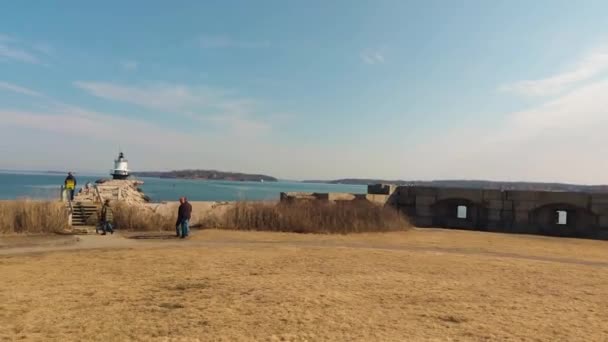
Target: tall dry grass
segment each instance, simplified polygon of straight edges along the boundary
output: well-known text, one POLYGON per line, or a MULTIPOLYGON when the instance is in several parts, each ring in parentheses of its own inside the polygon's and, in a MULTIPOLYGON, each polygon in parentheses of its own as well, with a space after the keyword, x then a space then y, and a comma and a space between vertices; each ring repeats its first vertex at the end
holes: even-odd
POLYGON ((146 207, 120 203, 113 206, 113 215, 115 227, 119 229, 141 231, 152 231, 171 230, 175 229, 175 223, 176 217, 161 215, 146 207))
POLYGON ((379 206, 371 203, 362 201, 342 202, 333 203, 329 202, 314 202, 286 203, 277 204, 271 203, 242 202, 229 209, 220 220, 222 226, 217 228, 233 229, 307 233, 336 233, 341 234, 367 232, 381 232, 405 230, 411 227, 408 221, 401 213, 391 208, 379 206))
POLYGON ((21 200, 17 201, 0 201, 0 234, 25 233, 31 234, 54 233, 60 232, 68 228, 68 214, 64 203, 48 201, 34 201, 21 200))
MULTIPOLYGON (((381 232, 405 230, 411 227, 406 217, 392 208, 379 206, 368 202, 361 201, 330 203, 329 202, 307 202, 283 204, 260 202, 237 202, 220 214, 214 213, 207 213, 197 217, 193 217, 190 223, 193 228, 208 228, 307 233, 337 233, 341 234, 363 232, 381 232)), ((114 208, 114 216, 115 226, 120 229, 143 231, 175 230, 176 215, 162 215, 149 208, 135 205, 118 204, 114 208)))

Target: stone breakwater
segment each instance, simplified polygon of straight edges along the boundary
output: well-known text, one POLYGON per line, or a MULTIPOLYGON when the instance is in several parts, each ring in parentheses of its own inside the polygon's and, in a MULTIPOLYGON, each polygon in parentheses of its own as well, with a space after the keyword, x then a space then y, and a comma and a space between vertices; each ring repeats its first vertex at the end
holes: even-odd
POLYGON ((107 199, 114 201, 120 201, 129 204, 143 204, 149 202, 149 198, 141 191, 140 187, 143 183, 143 181, 135 180, 103 180, 99 180, 87 190, 85 185, 76 195, 74 201, 85 202, 101 202, 107 199))
MULTIPOLYGON (((167 201, 155 203, 149 203, 149 199, 139 187, 144 183, 138 180, 98 180, 87 192, 85 186, 75 197, 75 202, 86 203, 96 203, 99 205, 108 198, 116 205, 121 204, 126 204, 131 207, 135 207, 141 215, 153 215, 157 214, 163 217, 173 220, 175 219, 179 205, 177 201, 167 201)), ((192 209, 193 207, 191 223, 194 226, 200 225, 204 222, 218 218, 225 214, 228 209, 232 207, 233 203, 229 202, 199 201, 191 201, 192 209)))

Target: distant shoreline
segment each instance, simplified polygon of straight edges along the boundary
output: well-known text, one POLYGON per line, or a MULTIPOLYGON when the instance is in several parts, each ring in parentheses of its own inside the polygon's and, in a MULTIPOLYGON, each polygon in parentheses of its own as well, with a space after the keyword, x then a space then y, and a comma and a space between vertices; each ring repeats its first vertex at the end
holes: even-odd
POLYGON ((174 171, 155 171, 133 172, 132 175, 138 177, 146 177, 168 179, 178 179, 201 180, 213 180, 233 181, 272 182, 278 182, 277 178, 271 176, 259 174, 252 174, 232 172, 228 172, 213 170, 178 170, 174 171))
MULTIPOLYGON (((608 185, 599 184, 595 185, 589 185, 553 182, 498 181, 482 180, 436 180, 426 181, 416 180, 412 181, 359 178, 348 178, 329 180, 280 180, 274 177, 260 174, 251 174, 210 170, 182 170, 178 171, 154 171, 132 172, 131 176, 161 179, 216 181, 255 182, 287 182, 307 184, 351 185, 366 186, 370 184, 391 184, 403 186, 425 186, 475 189, 553 191, 563 191, 597 193, 608 193, 608 185)), ((68 172, 49 170, 18 170, 0 169, 0 174, 63 176, 68 172)), ((74 172, 76 177, 103 178, 109 178, 110 176, 102 173, 86 172, 74 172)))
POLYGON ((498 181, 474 180, 444 180, 422 181, 389 180, 375 179, 368 179, 346 178, 348 179, 326 180, 305 180, 301 183, 317 183, 332 184, 355 185, 384 184, 390 184, 402 186, 420 186, 439 187, 460 188, 475 189, 514 190, 537 191, 559 191, 600 193, 608 192, 608 185, 585 185, 562 183, 536 182, 498 181))

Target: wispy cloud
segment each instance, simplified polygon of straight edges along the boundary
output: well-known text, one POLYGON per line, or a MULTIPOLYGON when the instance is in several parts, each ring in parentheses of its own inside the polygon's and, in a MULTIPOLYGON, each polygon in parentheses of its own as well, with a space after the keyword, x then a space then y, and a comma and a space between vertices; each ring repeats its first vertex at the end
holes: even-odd
POLYGON ((39 57, 37 52, 47 53, 51 49, 50 45, 41 43, 30 44, 14 37, 4 34, 0 34, 0 61, 7 60, 32 64, 43 64, 39 57))
POLYGON ((100 112, 60 101, 38 92, 11 84, 0 83, 0 89, 5 89, 27 95, 37 99, 40 110, 25 110, 0 108, 0 114, 3 124, 10 126, 15 126, 86 138, 83 142, 92 140, 111 141, 118 139, 127 143, 148 146, 152 145, 158 147, 168 141, 179 143, 193 143, 195 138, 183 132, 179 132, 147 120, 131 119, 121 115, 100 112), (163 135, 163 141, 155 139, 163 135), (70 122, 70 125, 65 125, 65 122, 70 122), (139 127, 134 131, 132 127, 139 127))
POLYGON ((133 60, 124 60, 120 62, 120 66, 125 70, 130 71, 134 71, 138 69, 139 65, 139 64, 137 61, 133 60))
POLYGON ((36 43, 32 44, 31 48, 36 51, 46 55, 50 55, 54 54, 55 50, 55 49, 51 44, 42 42, 40 43, 36 43))
POLYGON ((604 77, 575 87, 538 105, 531 106, 524 110, 508 113, 498 122, 492 126, 480 125, 477 121, 463 122, 461 126, 452 128, 436 136, 433 141, 420 146, 419 150, 410 153, 412 159, 425 160, 427 172, 437 178, 450 177, 474 179, 523 180, 572 182, 588 184, 608 182, 605 172, 608 167, 608 160, 598 153, 599 147, 608 145, 608 118, 605 110, 608 106, 608 78, 604 77), (443 174, 436 170, 445 170, 443 174))
POLYGON ((17 93, 34 97, 44 97, 44 95, 36 91, 23 87, 10 83, 0 81, 0 90, 9 91, 16 93, 17 93))
MULTIPOLYGON (((146 121, 129 119, 123 116, 92 111, 77 107, 58 107, 37 111, 15 110, 0 108, 0 115, 3 123, 0 127, 0 146, 11 146, 6 158, 0 158, 0 167, 15 168, 54 169, 64 167, 104 171, 109 167, 117 147, 120 143, 130 157, 131 165, 135 170, 164 170, 194 168, 213 168, 255 173, 267 173, 277 176, 289 175, 302 178, 320 178, 329 165, 335 165, 335 157, 342 154, 331 146, 319 148, 291 144, 287 142, 279 144, 239 135, 188 133, 146 121), (71 153, 66 154, 64 150, 54 148, 40 149, 40 141, 65 146, 69 145, 71 153), (41 152, 45 158, 38 158, 41 152), (310 159, 317 161, 311 164, 310 159)), ((356 153, 357 157, 337 171, 335 166, 329 168, 336 176, 360 165, 360 155, 356 153)), ((247 133, 252 128, 245 125, 244 129, 247 133)))
POLYGON ((123 117, 101 113, 74 106, 62 106, 42 111, 29 111, 0 109, 0 115, 3 119, 3 123, 8 126, 15 126, 44 131, 75 137, 84 138, 82 144, 89 144, 98 141, 111 142, 116 144, 123 143, 135 146, 155 147, 160 148, 169 140, 176 144, 183 143, 194 143, 193 137, 145 121, 129 119, 123 117), (68 121, 71 125, 64 125, 68 121), (134 131, 132 127, 139 127, 134 131), (157 138, 163 136, 162 141, 157 138))
POLYGON ((270 46, 270 42, 266 41, 248 41, 235 39, 230 37, 226 35, 202 35, 197 38, 197 43, 199 47, 207 49, 233 48, 242 49, 265 48, 270 46))
POLYGON ((542 79, 532 80, 526 80, 504 85, 500 87, 501 91, 511 92, 527 96, 545 96, 557 94, 580 82, 591 79, 607 71, 608 71, 608 52, 596 52, 585 57, 572 68, 570 69, 542 79))
POLYGON ((73 84, 78 88, 84 90, 94 96, 114 101, 137 105, 151 109, 177 111, 178 112, 198 109, 215 104, 217 100, 222 94, 210 88, 204 87, 194 87, 176 84, 160 83, 153 83, 137 86, 103 82, 81 81, 77 81, 73 84))
POLYGON ((17 61, 20 62, 34 64, 40 64, 40 60, 33 54, 16 46, 12 46, 6 43, 0 43, 0 60, 4 59, 17 61))
POLYGON ((271 165, 271 161, 262 159, 273 154, 268 152, 276 144, 268 145, 253 133, 267 130, 269 127, 258 121, 239 116, 218 116, 204 119, 204 124, 218 126, 217 130, 202 134, 167 126, 144 118, 129 118, 122 114, 100 112, 61 102, 43 95, 39 98, 39 93, 32 93, 33 101, 38 101, 37 109, 27 110, 0 107, 0 116, 2 120, 0 127, 0 146, 13 146, 11 157, 0 159, 0 167, 14 167, 21 165, 37 168, 55 168, 61 165, 75 165, 73 159, 57 149, 48 149, 44 151, 45 158, 37 158, 30 153, 40 153, 39 141, 52 142, 62 145, 71 143, 72 154, 81 156, 76 163, 78 168, 86 167, 92 170, 104 170, 119 144, 126 148, 132 157, 133 167, 140 170, 149 169, 165 169, 210 167, 247 172, 260 172, 263 165, 271 165), (78 144, 73 144, 74 138, 78 138, 78 144), (261 158, 249 158, 256 154, 261 158), (15 144, 16 139, 22 138, 19 143, 15 144), (235 144, 236 138, 241 144, 235 144), (174 153, 177 149, 183 153, 174 153), (242 160, 249 160, 243 165, 242 160))
POLYGON ((362 61, 367 64, 373 65, 377 64, 381 64, 385 62, 385 57, 383 53, 381 51, 377 50, 367 50, 362 52, 361 52, 360 56, 362 61))
POLYGON ((227 127, 236 135, 240 137, 247 136, 258 136, 263 135, 271 131, 271 126, 269 123, 253 119, 246 116, 231 115, 217 116, 207 119, 211 122, 227 127))
POLYGON ((154 110, 169 112, 183 116, 193 120, 211 122, 228 126, 235 131, 242 132, 247 131, 257 134, 265 133, 271 128, 269 124, 255 117, 257 111, 260 104, 255 100, 241 97, 224 90, 208 87, 197 87, 175 84, 159 83, 136 86, 101 82, 89 82, 79 81, 74 83, 75 86, 97 97, 138 106, 154 110))

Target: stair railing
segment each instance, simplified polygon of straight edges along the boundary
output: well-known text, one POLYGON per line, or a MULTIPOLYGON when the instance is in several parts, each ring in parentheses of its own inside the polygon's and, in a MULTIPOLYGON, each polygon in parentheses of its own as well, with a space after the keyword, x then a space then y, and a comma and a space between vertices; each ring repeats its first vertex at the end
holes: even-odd
POLYGON ((68 201, 68 226, 72 227, 72 221, 73 217, 74 209, 72 201, 68 201))
POLYGON ((104 202, 103 197, 101 194, 97 185, 95 185, 94 188, 97 199, 100 202, 98 203, 102 203, 104 202))

